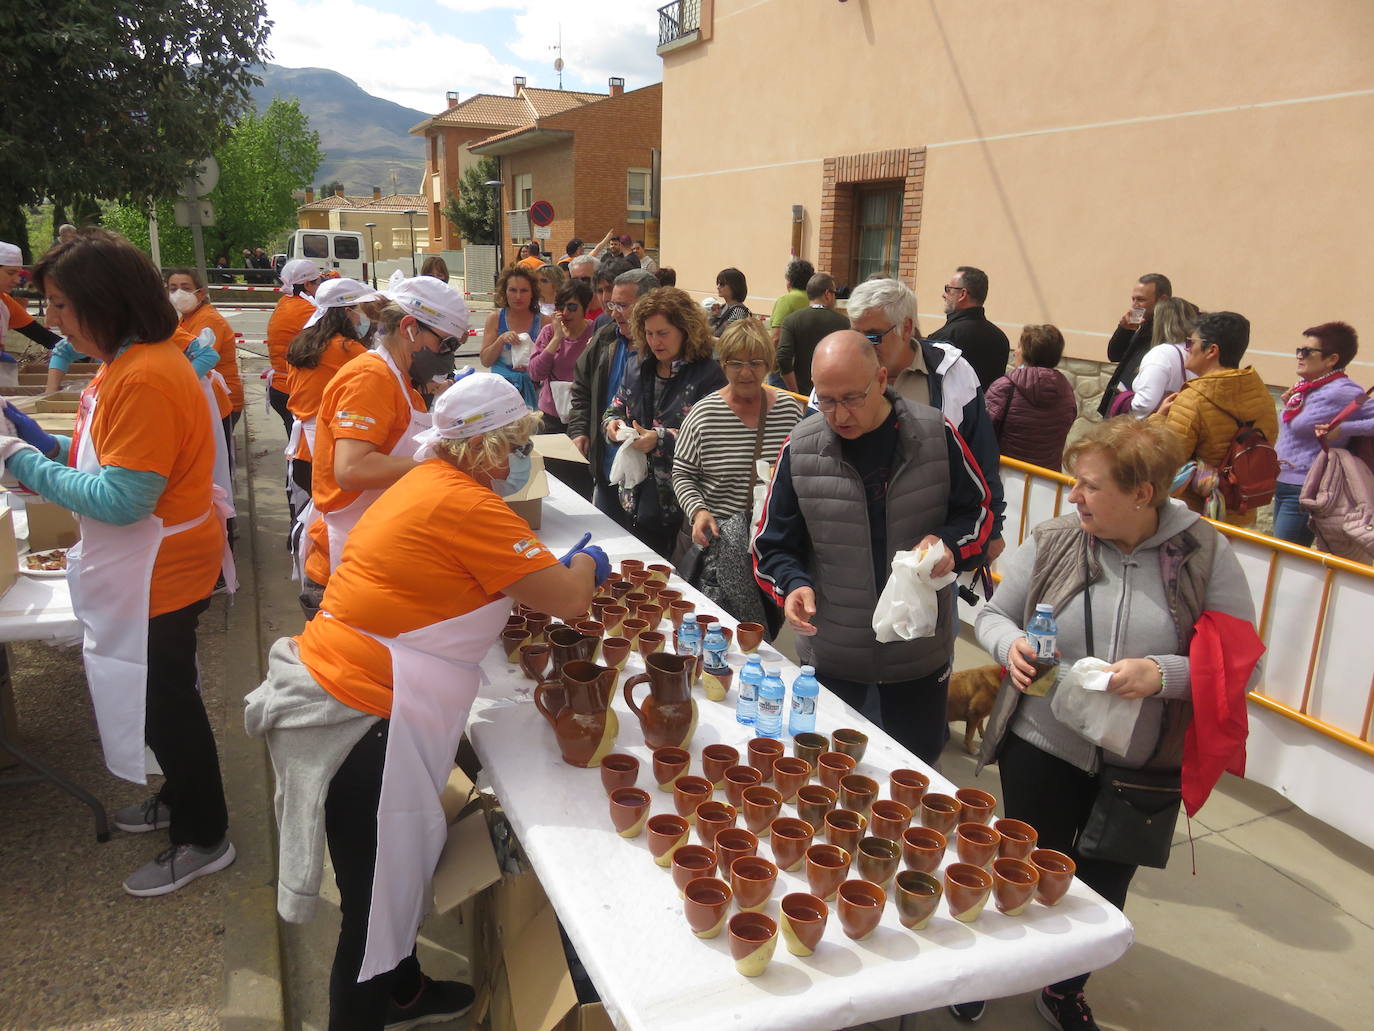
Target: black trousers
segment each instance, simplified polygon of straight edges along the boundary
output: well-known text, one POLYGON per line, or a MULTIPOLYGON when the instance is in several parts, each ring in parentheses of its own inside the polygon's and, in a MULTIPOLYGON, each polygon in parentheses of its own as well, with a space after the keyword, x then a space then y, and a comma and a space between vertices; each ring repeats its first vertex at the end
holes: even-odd
POLYGON ((294 418, 287 406, 289 394, 269 386, 268 391, 269 404, 282 420, 287 437, 289 438, 294 418))
POLYGON ((329 1031, 382 1031, 389 1002, 394 998, 404 1004, 413 999, 422 987, 421 970, 414 951, 391 971, 358 984, 357 979, 364 958, 377 844, 377 810, 380 797, 389 723, 383 719, 370 728, 352 750, 331 781, 325 803, 326 836, 340 897, 341 928, 330 976, 330 1006, 329 1031))
MULTIPOLYGON (((948 668, 926 676, 906 681, 876 684, 881 711, 881 726, 892 737, 927 764, 936 766, 948 735, 947 708, 948 672, 948 668)), ((817 670, 818 680, 857 711, 863 709, 871 684, 844 679, 828 672, 817 670)))
POLYGON ((227 832, 228 818, 216 745, 198 685, 196 657, 196 632, 199 616, 209 607, 209 597, 183 608, 148 619, 145 737, 166 777, 158 797, 171 811, 170 842, 209 848, 221 841, 227 832))
MULTIPOLYGON (((579 495, 590 501, 593 496, 593 482, 590 466, 584 463, 552 459, 545 459, 546 470, 579 495)), ((566 425, 555 416, 543 412, 543 423, 540 431, 545 434, 566 434, 567 430, 566 425)))
MULTIPOLYGON (((1005 815, 1028 822, 1039 831, 1039 846, 1068 854, 1077 863, 1077 876, 1115 906, 1123 909, 1129 886, 1138 866, 1105 860, 1084 858, 1077 853, 1075 843, 1087 820, 1097 791, 1097 777, 1040 749, 1013 734, 1009 734, 998 761, 1005 815)), ((1090 975, 1085 973, 1050 986, 1058 994, 1075 994, 1083 989, 1090 975)))

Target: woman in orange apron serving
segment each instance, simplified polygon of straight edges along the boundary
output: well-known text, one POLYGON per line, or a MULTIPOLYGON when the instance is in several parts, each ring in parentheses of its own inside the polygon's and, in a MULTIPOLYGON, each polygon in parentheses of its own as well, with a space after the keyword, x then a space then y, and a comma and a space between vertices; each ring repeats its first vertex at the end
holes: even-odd
POLYGON ((183 352, 188 341, 155 267, 127 241, 101 229, 85 229, 72 241, 54 246, 34 268, 34 280, 49 302, 49 322, 83 352, 98 358, 104 366, 83 394, 73 439, 50 437, 31 423, 15 425, 27 445, 12 437, 0 442, 10 472, 29 488, 79 514, 82 540, 67 556, 73 605, 84 631, 83 657, 107 765, 115 775, 146 784, 144 742, 151 748, 167 779, 154 797, 115 813, 116 826, 141 833, 170 826, 171 846, 124 881, 125 890, 136 896, 163 895, 234 862, 215 741, 197 686, 196 627, 221 571, 232 581, 221 508, 215 506, 212 473, 219 427, 212 417, 197 377, 183 352))
POLYGON ((247 732, 266 736, 278 778, 276 807, 280 820, 279 912, 290 921, 308 920, 320 884, 319 825, 322 819, 341 899, 342 924, 330 979, 330 1031, 374 1031, 454 1018, 470 1007, 474 991, 463 983, 431 981, 422 974, 414 954, 415 937, 431 897, 430 881, 448 830, 439 799, 481 679, 480 665, 506 623, 513 599, 566 619, 584 611, 610 566, 601 548, 581 546, 556 559, 500 497, 520 488, 529 475, 529 440, 542 421, 511 384, 496 375, 473 373, 453 384, 435 403, 433 427, 420 435, 415 467, 363 513, 325 590, 322 609, 298 638, 278 640, 271 651, 267 681, 248 698, 247 732))

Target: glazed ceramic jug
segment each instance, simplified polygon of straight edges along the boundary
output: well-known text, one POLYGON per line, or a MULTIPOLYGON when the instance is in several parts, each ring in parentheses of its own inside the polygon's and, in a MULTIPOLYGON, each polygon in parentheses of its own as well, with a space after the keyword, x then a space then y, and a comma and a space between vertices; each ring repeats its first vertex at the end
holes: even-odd
POLYGON ((625 683, 623 693, 629 707, 639 717, 646 745, 651 748, 674 746, 686 749, 694 733, 697 721, 697 708, 691 692, 695 661, 695 657, 656 652, 645 657, 646 672, 633 677, 625 683), (634 688, 647 681, 650 689, 642 707, 633 698, 634 688))
POLYGON ((593 660, 601 638, 586 634, 571 626, 564 625, 548 631, 547 639, 551 649, 551 670, 554 677, 558 676, 562 667, 571 660, 593 660))
POLYGON ((613 751, 618 731, 618 719, 609 702, 618 671, 579 658, 564 663, 557 682, 540 683, 534 690, 534 703, 553 727, 564 762, 577 767, 597 767, 604 756, 613 751))

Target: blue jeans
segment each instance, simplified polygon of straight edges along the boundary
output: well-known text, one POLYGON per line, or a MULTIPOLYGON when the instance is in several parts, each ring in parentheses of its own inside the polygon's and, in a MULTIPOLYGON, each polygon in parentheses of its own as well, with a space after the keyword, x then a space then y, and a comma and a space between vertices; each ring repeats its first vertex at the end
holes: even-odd
POLYGON ((1275 487, 1272 535, 1276 538, 1300 545, 1310 547, 1313 541, 1313 534, 1308 525, 1308 513, 1300 504, 1301 485, 1278 482, 1275 487))

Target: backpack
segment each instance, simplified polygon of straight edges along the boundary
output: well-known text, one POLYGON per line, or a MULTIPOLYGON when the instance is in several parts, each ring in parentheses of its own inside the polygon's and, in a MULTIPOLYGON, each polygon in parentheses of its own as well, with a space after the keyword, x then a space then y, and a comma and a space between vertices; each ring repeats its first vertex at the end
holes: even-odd
MULTIPOLYGON (((1300 503, 1308 511, 1317 549, 1364 564, 1374 562, 1374 458, 1374 438, 1360 437, 1350 441, 1350 450, 1330 447, 1321 439, 1321 450, 1308 473, 1300 493, 1300 503)), ((1333 429, 1360 408, 1373 389, 1347 405, 1329 424, 1333 429)))
POLYGON ((1239 422, 1239 427, 1218 470, 1218 488, 1230 514, 1244 514, 1272 502, 1280 469, 1277 453, 1263 432, 1251 422, 1239 422))

